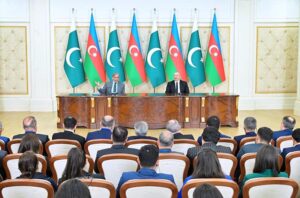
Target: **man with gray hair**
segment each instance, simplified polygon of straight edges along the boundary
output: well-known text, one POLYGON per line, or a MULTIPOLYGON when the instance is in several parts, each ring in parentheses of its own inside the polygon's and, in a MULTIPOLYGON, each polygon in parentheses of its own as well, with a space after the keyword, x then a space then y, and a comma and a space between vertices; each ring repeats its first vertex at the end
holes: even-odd
POLYGON ((148 139, 155 140, 156 142, 157 138, 149 136, 147 136, 148 128, 149 128, 147 122, 143 121, 139 121, 134 124, 134 131, 135 129, 136 136, 132 136, 128 137, 128 142, 129 140, 140 139, 148 139))
POLYGON ((244 130, 245 134, 243 135, 235 136, 234 139, 236 140, 238 147, 240 143, 243 138, 250 137, 255 137, 256 135, 257 122, 255 118, 253 117, 246 117, 244 120, 244 130))
POLYGON ((100 122, 100 129, 98 131, 90 132, 88 134, 86 138, 86 142, 87 141, 95 139, 111 139, 112 131, 115 126, 115 121, 113 117, 109 115, 107 115, 103 117, 100 122))
POLYGON ((194 140, 194 139, 193 135, 189 134, 186 135, 182 134, 180 130, 181 130, 181 126, 179 122, 175 119, 171 119, 173 120, 169 120, 166 125, 166 129, 173 134, 175 140, 176 139, 190 139, 194 140))
POLYGON ((284 116, 281 123, 281 128, 280 126, 281 130, 279 131, 277 131, 273 133, 273 139, 275 142, 276 145, 276 141, 279 137, 286 136, 291 136, 293 132, 293 128, 295 127, 296 121, 294 117, 290 116, 284 116))
POLYGON ((2 122, 0 120, 0 140, 4 142, 6 147, 7 144, 10 140, 8 137, 2 136, 2 131, 3 133, 4 129, 2 122))
POLYGON ((175 153, 182 154, 184 153, 175 152, 171 150, 174 143, 174 137, 172 133, 168 131, 164 131, 160 133, 158 144, 159 149, 159 153, 175 153))

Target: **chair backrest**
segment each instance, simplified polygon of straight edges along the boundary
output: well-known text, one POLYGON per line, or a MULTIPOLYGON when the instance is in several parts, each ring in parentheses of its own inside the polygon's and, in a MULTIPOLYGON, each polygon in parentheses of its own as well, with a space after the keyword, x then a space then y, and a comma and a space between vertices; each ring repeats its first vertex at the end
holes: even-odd
POLYGON ((281 136, 283 137, 279 137, 276 142, 276 145, 280 150, 282 152, 284 148, 293 147, 293 140, 292 136, 281 136))
POLYGON ((209 179, 193 179, 188 182, 183 186, 182 191, 182 197, 185 198, 193 198, 193 193, 196 187, 203 184, 209 184, 215 186, 221 193, 223 197, 224 198, 236 198, 238 197, 239 189, 238 185, 234 182, 230 180, 224 179, 218 179, 213 178, 209 179))
POLYGON ((54 198, 54 191, 52 186, 50 182, 44 180, 36 179, 14 179, 10 180, 6 180, 0 183, 0 194, 2 198, 16 198, 20 197, 25 198, 54 198))
POLYGON ((187 153, 188 149, 194 147, 198 146, 198 142, 196 140, 186 139, 175 139, 174 142, 172 149, 172 151, 183 153, 185 156, 187 153))
POLYGON ((55 139, 57 140, 52 140, 47 142, 45 146, 46 151, 49 158, 51 158, 55 156, 62 155, 67 155, 70 149, 76 147, 81 149, 81 146, 79 142, 75 140, 59 139, 55 139))
MULTIPOLYGON (((58 178, 59 180, 62 176, 62 175, 67 163, 67 155, 60 155, 58 156, 52 157, 50 160, 50 168, 52 173, 52 177, 54 180, 54 181, 58 182, 58 178)), ((86 164, 84 168, 85 171, 91 173, 91 174, 93 173, 94 165, 93 159, 90 156, 86 155, 86 164)))
POLYGON ((2 140, 0 140, 0 150, 5 150, 5 142, 2 140))
MULTIPOLYGON (((22 153, 18 153, 16 154, 10 154, 5 156, 3 160, 3 167, 6 174, 7 179, 14 179, 17 177, 21 175, 21 173, 18 167, 19 158, 21 157, 22 153)), ((38 167, 37 172, 40 172, 46 175, 47 163, 45 157, 39 154, 36 154, 38 161, 38 167)))
POLYGON ((173 175, 177 189, 181 189, 184 180, 187 176, 190 164, 190 160, 185 156, 180 154, 167 153, 169 154, 160 154, 159 157, 159 165, 157 171, 158 172, 162 173, 169 174, 173 175))
POLYGON ((157 179, 142 179, 138 180, 132 180, 128 181, 121 186, 120 193, 120 197, 123 198, 151 198, 155 197, 170 198, 176 198, 177 196, 177 191, 178 193, 176 186, 171 182, 167 180, 157 179))
POLYGON ((96 140, 91 140, 86 142, 84 146, 84 150, 86 154, 90 155, 95 162, 97 152, 100 150, 108 148, 111 148, 113 142, 111 141, 113 140, 103 139, 94 139, 96 140))
POLYGON ((106 180, 111 182, 114 186, 116 188, 117 188, 120 178, 121 177, 123 172, 133 171, 137 171, 138 167, 139 167, 138 162, 138 158, 136 155, 126 154, 108 154, 98 158, 97 164, 99 171, 99 172, 104 174, 106 180))
POLYGON ((279 198, 288 197, 295 198, 297 194, 299 187, 298 185, 293 179, 276 177, 268 177, 266 178, 262 178, 252 179, 246 182, 243 188, 243 198, 268 198, 266 197, 275 198, 279 198))
MULTIPOLYGON (((253 144, 256 143, 256 136, 252 137, 248 137, 244 138, 240 141, 239 149, 240 148, 245 145, 249 144, 253 144)), ((275 145, 273 138, 270 143, 270 145, 274 146, 274 143, 275 145)))
POLYGON ((112 183, 109 182, 105 180, 99 179, 94 179, 90 178, 92 179, 79 179, 79 180, 87 185, 91 194, 91 198, 115 198, 116 196, 116 191, 112 183))
POLYGON ((131 140, 126 142, 125 146, 129 148, 139 149, 138 150, 143 146, 146 145, 156 145, 157 147, 157 141, 149 139, 134 139, 136 140, 131 140))
MULTIPOLYGON (((300 165, 300 151, 295 151, 297 152, 292 152, 287 155, 285 159, 286 170, 287 174, 288 172, 289 178, 294 179, 300 186, 300 173, 299 169, 300 165)), ((300 190, 298 192, 298 196, 296 197, 300 197, 300 190)))
POLYGON ((217 145, 221 145, 227 147, 229 147, 231 150, 232 154, 234 154, 235 156, 237 148, 237 143, 234 139, 228 138, 220 138, 217 144, 217 145))
MULTIPOLYGON (((11 140, 7 143, 7 145, 8 153, 13 154, 18 153, 18 152, 20 145, 22 139, 13 139, 11 140)), ((39 150, 39 154, 43 154, 43 146, 41 142, 40 141, 39 150)))
MULTIPOLYGON (((239 181, 242 181, 244 179, 245 175, 253 173, 253 170, 255 163, 257 153, 247 153, 243 155, 240 160, 240 168, 241 172, 240 174, 239 181)), ((283 161, 283 159, 281 155, 279 155, 278 159, 279 167, 281 168, 283 161)))

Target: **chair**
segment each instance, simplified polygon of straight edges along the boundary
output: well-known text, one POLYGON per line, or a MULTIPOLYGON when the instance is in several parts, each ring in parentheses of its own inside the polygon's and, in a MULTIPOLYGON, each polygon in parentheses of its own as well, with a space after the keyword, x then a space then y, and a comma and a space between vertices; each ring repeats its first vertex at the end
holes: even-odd
POLYGON ((79 180, 87 185, 89 189, 91 194, 91 198, 115 198, 116 196, 116 191, 112 183, 109 182, 101 179, 79 179, 79 180))
MULTIPOLYGON (((3 162, 3 167, 6 174, 7 179, 14 179, 19 176, 21 175, 21 173, 18 167, 19 158, 21 157, 22 153, 18 153, 16 154, 10 154, 4 157, 3 162)), ((36 154, 38 161, 38 167, 37 172, 40 172, 46 175, 47 163, 45 157, 39 154, 36 154)))
MULTIPOLYGON (((296 152, 292 152, 287 155, 285 160, 286 170, 287 174, 288 172, 289 178, 294 179, 300 186, 300 173, 299 169, 300 165, 300 151, 294 151, 296 152)), ((298 196, 296 197, 300 197, 300 192, 298 192, 298 196)))
POLYGON ((134 148, 139 150, 142 146, 147 145, 156 145, 157 147, 157 141, 148 139, 137 139, 135 140, 131 140, 126 142, 125 146, 129 148, 134 148))
POLYGON ((157 179, 143 179, 139 180, 132 180, 128 181, 121 186, 120 193, 120 197, 123 198, 151 198, 155 197, 168 198, 176 198, 177 196, 177 191, 178 193, 176 186, 171 182, 167 180, 157 179))
MULTIPOLYGON (((54 181, 58 182, 58 178, 59 180, 62 176, 64 170, 66 166, 67 160, 67 155, 61 155, 53 157, 50 160, 50 168, 52 173, 52 177, 54 180, 54 181)), ((93 159, 90 156, 86 155, 86 164, 84 168, 85 171, 90 173, 91 174, 93 173, 94 165, 93 159)))
POLYGON ((234 139, 226 138, 220 138, 217 144, 217 145, 221 145, 227 147, 229 147, 230 148, 233 155, 237 154, 236 153, 237 147, 237 143, 234 139))
POLYGON ((84 146, 84 150, 86 154, 90 155, 92 157, 93 161, 95 161, 97 153, 100 150, 108 148, 111 148, 112 144, 112 140, 104 139, 97 139, 95 140, 91 140, 86 142, 84 146))
POLYGON ((182 198, 193 198, 193 193, 196 187, 203 184, 208 184, 213 185, 218 188, 218 189, 221 193, 223 197, 224 198, 237 198, 239 193, 239 188, 237 184, 233 181, 225 179, 216 178, 213 178, 209 179, 193 179, 189 181, 183 186, 182 191, 182 198))
POLYGON ((281 136, 283 137, 279 137, 276 142, 276 145, 280 150, 282 152, 284 148, 292 147, 294 146, 293 144, 293 140, 292 136, 281 136))
POLYGON ((0 140, 0 150, 5 150, 5 142, 2 140, 0 140))
MULTIPOLYGON (((239 179, 239 181, 242 181, 247 174, 253 173, 253 170, 255 163, 257 153, 247 153, 243 155, 240 160, 240 167, 241 171, 239 179)), ((279 168, 281 168, 283 161, 283 159, 281 155, 280 154, 278 158, 279 168)))
POLYGON ((57 140, 52 140, 47 142, 45 146, 45 147, 47 154, 48 157, 51 158, 55 156, 62 155, 67 155, 70 149, 76 147, 81 149, 81 146, 79 142, 75 140, 59 139, 55 139, 57 140))
POLYGON ((183 153, 185 156, 187 153, 188 149, 194 147, 198 146, 198 142, 196 140, 186 139, 175 139, 174 142, 172 149, 172 151, 183 153))
MULTIPOLYGON (((10 140, 7 144, 7 148, 9 153, 12 154, 18 153, 19 147, 22 139, 14 139, 10 140)), ((39 150, 39 154, 43 154, 43 146, 41 142, 40 143, 39 150)))
MULTIPOLYGON (((253 144, 256 143, 256 137, 255 136, 253 137, 249 137, 243 138, 240 142, 239 148, 240 148, 245 145, 249 144, 253 144)), ((273 147, 274 145, 275 144, 273 138, 270 143, 273 147)))
POLYGON ((169 153, 167 154, 160 154, 159 157, 159 164, 157 172, 173 175, 177 189, 181 189, 184 180, 187 176, 190 164, 190 160, 185 156, 180 154, 169 153))
POLYGON ((137 159, 139 158, 135 155, 127 154, 108 154, 98 158, 97 165, 100 173, 104 174, 105 179, 113 184, 116 189, 118 185, 118 184, 123 172, 133 171, 137 171, 138 167, 139 167, 137 159))
POLYGON ((13 179, 11 180, 6 180, 0 183, 0 194, 2 198, 16 198, 20 197, 25 198, 54 198, 54 191, 52 185, 48 181, 37 179, 13 179))
POLYGON ((243 198, 268 198, 266 197, 273 198, 283 198, 288 197, 295 198, 297 194, 299 187, 297 183, 293 180, 288 178, 270 177, 266 178, 262 178, 252 179, 246 182, 243 188, 243 198))

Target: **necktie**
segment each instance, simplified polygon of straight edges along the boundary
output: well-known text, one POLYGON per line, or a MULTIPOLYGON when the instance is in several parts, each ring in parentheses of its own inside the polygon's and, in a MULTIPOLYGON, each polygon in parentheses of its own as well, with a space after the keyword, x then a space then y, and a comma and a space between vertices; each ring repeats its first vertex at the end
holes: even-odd
POLYGON ((179 93, 178 90, 178 82, 176 80, 175 84, 175 88, 176 94, 179 93))
POLYGON ((117 83, 113 83, 113 93, 117 93, 117 83))

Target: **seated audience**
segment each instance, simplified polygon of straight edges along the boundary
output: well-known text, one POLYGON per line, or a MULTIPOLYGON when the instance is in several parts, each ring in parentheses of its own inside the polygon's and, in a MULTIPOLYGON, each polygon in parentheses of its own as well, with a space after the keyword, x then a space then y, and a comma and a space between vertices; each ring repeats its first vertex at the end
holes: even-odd
POLYGON ((99 173, 98 167, 97 164, 98 159, 104 155, 108 154, 123 153, 129 154, 138 155, 139 151, 139 150, 133 148, 129 148, 125 147, 125 144, 127 140, 128 132, 126 128, 124 127, 115 127, 112 134, 112 138, 113 144, 111 148, 103 149, 98 151, 96 157, 94 168, 95 172, 98 173, 99 173))
POLYGON ((253 173, 251 174, 246 175, 243 181, 242 182, 242 187, 248 180, 256 178, 271 177, 283 177, 288 178, 288 176, 286 172, 280 172, 278 160, 279 153, 278 152, 273 146, 269 145, 265 145, 261 147, 257 153, 257 154, 253 171, 253 173))
MULTIPOLYGON (((183 185, 184 186, 188 181, 192 179, 209 178, 225 178, 231 180, 233 179, 228 175, 224 175, 223 171, 218 158, 216 152, 212 150, 209 148, 205 148, 198 153, 197 158, 197 163, 191 176, 188 177, 184 180, 183 185)), ((181 189, 178 194, 178 198, 182 198, 182 189, 181 189)))
POLYGON ((40 141, 36 135, 34 134, 28 134, 24 136, 23 137, 20 144, 18 151, 18 153, 23 153, 27 151, 31 151, 37 154, 39 154, 40 141))
POLYGON ((289 153, 297 151, 300 151, 300 128, 298 128, 294 130, 292 134, 293 142, 294 147, 284 148, 281 154, 284 160, 285 158, 289 153))
POLYGON ((270 128, 266 127, 262 127, 258 129, 256 139, 256 143, 254 144, 248 144, 241 147, 237 155, 237 158, 240 159, 244 154, 249 153, 256 153, 262 146, 270 144, 270 143, 272 139, 273 132, 270 128))
POLYGON ((55 182, 52 178, 46 176, 39 172, 36 172, 38 167, 38 160, 36 154, 31 151, 25 151, 27 152, 23 153, 19 159, 18 166, 21 173, 21 175, 16 179, 42 179, 47 181, 50 182, 55 192, 57 190, 57 186, 55 182))
POLYGON ((66 181, 60 185, 60 186, 56 194, 55 193, 55 198, 91 198, 91 195, 88 186, 77 179, 71 179, 67 181, 66 181))
POLYGON ((69 116, 64 119, 64 132, 53 133, 52 140, 59 139, 65 139, 74 140, 78 141, 81 145, 82 148, 84 148, 85 140, 85 138, 77 134, 75 134, 75 132, 77 125, 77 120, 74 118, 70 116, 69 116))
POLYGON ((220 191, 215 186, 208 184, 203 184, 199 186, 194 190, 193 194, 193 198, 223 198, 223 197, 220 191))
POLYGON ((278 138, 284 136, 288 136, 292 135, 293 129, 296 123, 296 122, 295 118, 294 118, 290 116, 287 116, 283 117, 281 124, 281 130, 279 131, 275 131, 273 134, 273 139, 275 142, 275 144, 276 146, 276 142, 278 138))
POLYGON ((153 145, 144 145, 140 150, 138 155, 139 159, 139 163, 140 167, 139 171, 135 172, 127 172, 123 173, 120 179, 117 189, 117 194, 119 194, 119 191, 122 185, 126 182, 130 180, 143 179, 163 179, 168 180, 175 184, 174 179, 172 175, 161 173, 157 173, 156 170, 157 166, 158 168, 158 163, 159 151, 157 147, 153 145))
POLYGON ((173 133, 174 139, 190 139, 194 140, 194 138, 192 134, 182 134, 180 130, 181 130, 181 126, 178 121, 174 119, 175 120, 169 120, 166 125, 166 129, 172 133, 173 133))
MULTIPOLYGON (((220 126, 221 124, 220 125, 220 121, 219 117, 215 116, 210 116, 207 120, 206 122, 206 126, 214 127, 219 131, 220 126)), ((220 138, 230 138, 230 137, 219 132, 220 133, 220 138)), ((202 136, 199 136, 197 142, 198 140, 199 145, 203 144, 202 143, 202 136)))
POLYGON ((0 120, 0 140, 1 140, 5 143, 5 147, 10 140, 8 137, 2 136, 2 134, 4 130, 4 128, 2 123, 0 120))
POLYGON ((107 115, 103 117, 100 123, 100 129, 98 131, 90 132, 88 134, 86 138, 86 142, 87 141, 95 139, 111 139, 112 131, 115 125, 115 121, 113 117, 109 115, 107 115))
POLYGON ((244 130, 245 134, 243 135, 236 136, 235 135, 234 140, 236 140, 238 147, 240 143, 243 138, 250 137, 255 137, 256 135, 255 130, 256 132, 257 123, 256 119, 253 117, 246 117, 244 120, 244 130))
POLYGON ((173 139, 174 141, 173 134, 171 132, 167 131, 164 131, 160 133, 158 144, 159 149, 159 153, 171 153, 184 154, 182 153, 176 152, 171 150, 174 143, 173 139))
POLYGON ((132 136, 128 137, 128 141, 138 139, 146 139, 157 140, 157 138, 149 136, 147 136, 148 129, 148 125, 147 122, 143 121, 139 121, 134 124, 134 131, 135 129, 136 136, 132 136))
POLYGON ((63 178, 60 178, 58 183, 60 184, 65 181, 74 178, 93 178, 104 179, 104 177, 97 174, 92 174, 92 175, 84 170, 83 169, 86 163, 86 157, 83 151, 84 150, 82 150, 78 148, 72 148, 69 152, 67 157, 67 161, 66 166, 63 172, 62 177, 63 178))
POLYGON ((43 146, 49 141, 49 139, 48 135, 40 134, 37 133, 37 122, 34 116, 27 116, 29 117, 25 117, 23 121, 23 127, 25 131, 25 133, 24 134, 20 134, 13 136, 13 139, 20 139, 27 134, 36 134, 41 142, 42 142, 43 146))

